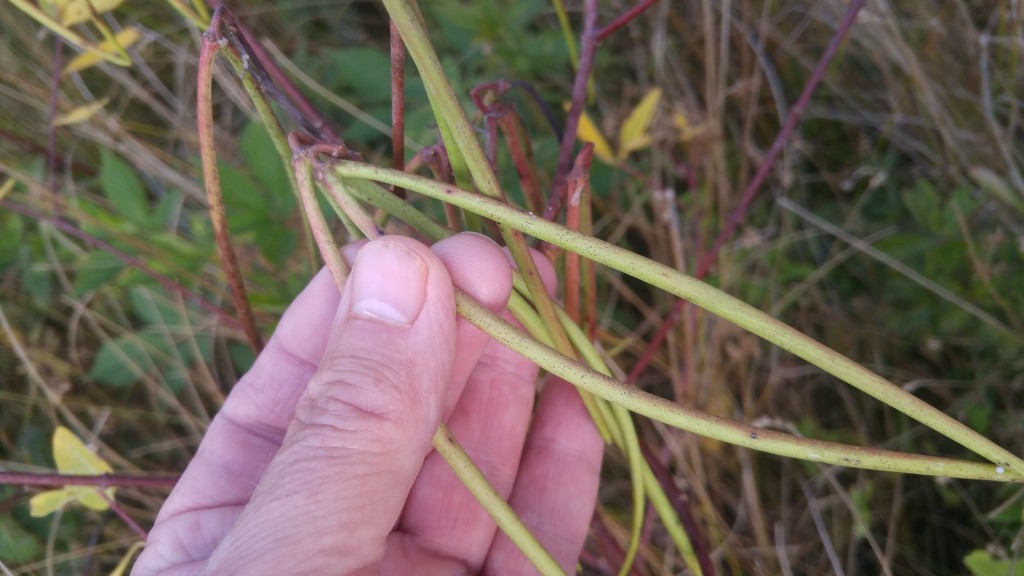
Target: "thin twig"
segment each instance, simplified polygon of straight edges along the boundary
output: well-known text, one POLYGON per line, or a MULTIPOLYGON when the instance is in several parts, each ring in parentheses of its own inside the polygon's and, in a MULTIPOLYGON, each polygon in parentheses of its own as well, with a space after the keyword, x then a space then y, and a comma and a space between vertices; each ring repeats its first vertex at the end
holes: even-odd
POLYGON ((48 487, 79 486, 95 486, 99 488, 172 488, 179 479, 180 475, 148 475, 126 474, 82 475, 63 474, 50 472, 42 473, 0 471, 0 485, 48 487))
POLYGON ((539 108, 547 121, 556 139, 560 142, 563 138, 564 134, 562 129, 558 122, 552 109, 540 94, 536 86, 528 82, 519 80, 514 80, 509 82, 510 86, 517 87, 525 90, 530 97, 539 108))
MULTIPOLYGON (((592 162, 593 144, 588 142, 583 147, 575 162, 574 166, 567 179, 568 201, 566 220, 566 227, 577 232, 581 231, 581 205, 585 200, 586 190, 589 186, 589 172, 592 162)), ((578 325, 582 315, 580 304, 582 279, 580 256, 573 252, 566 252, 565 257, 565 273, 564 309, 578 325)))
POLYGON ((535 170, 534 155, 530 138, 526 133, 518 113, 509 105, 502 103, 497 103, 492 109, 506 142, 512 161, 517 173, 528 209, 532 212, 537 213, 541 212, 544 207, 542 193, 535 170))
MULTIPOLYGON (((198 134, 208 206, 219 255, 230 286, 236 310, 251 348, 258 354, 264 347, 263 337, 256 326, 255 320, 230 236, 217 166, 212 113, 212 83, 213 61, 220 47, 219 43, 222 39, 218 17, 226 14, 222 9, 217 11, 210 29, 203 36, 198 69, 197 111, 198 123, 198 134)), ((252 71, 254 79, 256 73, 252 71)))
MULTIPOLYGON (((733 237, 739 224, 745 217, 749 206, 754 198, 759 192, 768 174, 793 132, 834 57, 839 45, 849 32, 866 0, 852 0, 844 17, 821 57, 798 100, 791 109, 788 117, 747 187, 737 207, 730 215, 725 226, 716 238, 711 247, 700 260, 694 275, 697 279, 704 279, 717 259, 718 254, 725 242, 733 237)), ((672 309, 661 324, 629 374, 628 383, 635 383, 649 363, 686 305, 686 301, 681 299, 676 301, 672 309)))
POLYGON ((609 36, 633 20, 650 7, 655 4, 659 0, 643 0, 635 6, 624 13, 618 18, 606 26, 600 29, 596 37, 596 42, 600 44, 609 36))
MULTIPOLYGON (((405 162, 405 54, 405 47, 395 23, 391 20, 390 25, 391 96, 393 167, 398 170, 404 170, 405 162)), ((400 197, 405 199, 405 191, 400 188, 395 188, 394 193, 400 197)))
POLYGON ((597 44, 595 40, 597 31, 597 0, 584 0, 584 28, 581 38, 581 53, 579 65, 573 86, 571 103, 562 138, 557 167, 551 191, 543 217, 548 220, 556 219, 563 205, 566 193, 565 184, 572 163, 573 151, 577 138, 577 130, 586 98, 588 81, 592 70, 597 44))
POLYGON ((144 541, 148 540, 148 532, 144 529, 112 498, 102 489, 97 489, 98 495, 107 502, 110 510, 120 518, 137 535, 144 541))
POLYGON ((714 565, 711 560, 707 543, 702 530, 692 512, 688 497, 677 486, 671 474, 652 451, 648 443, 642 441, 641 446, 646 461, 653 474, 673 507, 691 543, 692 551, 698 562, 704 576, 715 576, 714 565))

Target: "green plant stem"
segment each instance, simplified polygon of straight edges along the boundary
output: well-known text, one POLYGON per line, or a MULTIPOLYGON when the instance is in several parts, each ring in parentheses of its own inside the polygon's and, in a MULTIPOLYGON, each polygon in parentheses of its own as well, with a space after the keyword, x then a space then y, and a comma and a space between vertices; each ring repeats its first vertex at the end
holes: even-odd
MULTIPOLYGON (((384 0, 393 24, 400 32, 425 84, 454 169, 458 158, 453 149, 457 149, 477 188, 482 194, 496 201, 505 199, 496 176, 450 84, 445 77, 441 63, 431 44, 424 28, 421 16, 413 3, 407 0, 384 0)), ((525 281, 530 299, 542 318, 556 348, 564 355, 573 356, 574 351, 558 320, 555 306, 544 285, 522 233, 513 226, 498 222, 501 232, 519 271, 525 281)), ((633 541, 638 547, 643 511, 643 485, 635 464, 642 459, 634 430, 630 433, 623 433, 624 444, 619 446, 631 463, 635 508, 633 541)), ((596 421, 601 417, 595 403, 581 391, 587 409, 596 421)), ((632 428, 633 424, 627 413, 616 418, 620 425, 632 428)), ((474 210, 469 210, 465 214, 468 227, 474 210)), ((635 546, 631 546, 628 557, 635 553, 635 546)), ((463 185, 456 170, 456 182, 463 185)))
POLYGON ((409 203, 393 194, 375 182, 361 179, 340 179, 331 171, 325 171, 323 175, 326 182, 337 180, 358 199, 378 207, 387 213, 404 221, 431 242, 436 242, 451 235, 450 231, 416 209, 409 203))
POLYGON ((695 576, 703 576, 703 572, 699 561, 694 550, 693 545, 682 523, 679 519, 672 505, 655 475, 648 465, 643 478, 647 492, 653 507, 658 513, 663 522, 665 529, 679 550, 687 566, 695 576))
MULTIPOLYGON (((351 191, 364 201, 377 206, 392 215, 401 219, 433 242, 448 236, 450 232, 376 183, 368 180, 350 179, 346 181, 351 191)), ((701 574, 700 564, 693 552, 693 546, 675 511, 646 461, 644 459, 642 480, 655 510, 665 525, 670 537, 678 548, 688 566, 694 574, 701 574)), ((523 296, 525 292, 522 279, 518 273, 514 273, 513 281, 517 288, 512 293, 507 307, 530 334, 541 343, 551 346, 550 334, 536 311, 523 296)), ((612 404, 581 390, 581 397, 603 440, 609 444, 613 443, 621 449, 626 444, 613 413, 612 404)), ((561 323, 574 348, 591 367, 609 376, 610 372, 584 330, 578 326, 564 310, 556 309, 561 323)), ((328 171, 324 173, 326 180, 338 180, 337 176, 328 171)))
MULTIPOLYGON (((468 489, 501 529, 544 576, 564 574, 557 562, 537 540, 504 499, 490 483, 442 422, 433 438, 433 445, 468 489)), ((342 261, 341 268, 328 254, 324 254, 339 290, 343 288, 348 271, 337 249, 328 244, 320 244, 321 250, 332 250, 335 259, 342 261)), ((312 195, 311 175, 312 169, 308 158, 304 158, 301 164, 297 161, 295 166, 305 196, 312 195)), ((352 180, 356 185, 352 188, 377 189, 385 196, 395 199, 400 204, 408 206, 403 200, 371 182, 352 180)), ((345 196, 348 189, 345 182, 325 176, 322 180, 326 189, 338 191, 340 196, 345 196)), ((456 289, 456 299, 475 303, 468 295, 456 289)), ((371 238, 378 237, 380 233, 375 229, 363 231, 371 238)), ((361 220, 359 215, 345 212, 355 221, 361 220)), ((448 235, 443 230, 433 230, 442 237, 448 235)), ((320 224, 314 222, 314 233, 321 229, 320 224)), ((345 207, 351 209, 356 202, 352 202, 345 207)), ((311 210, 318 215, 323 219, 319 211, 311 210)), ((358 211, 362 212, 361 207, 355 206, 358 211)))
MULTIPOLYGON (((499 183, 451 86, 447 81, 440 61, 431 44, 424 28, 421 16, 415 5, 407 0, 384 0, 387 9, 420 72, 446 145, 457 183, 465 188, 463 170, 468 170, 477 189, 486 196, 496 200, 504 197, 499 183)), ((551 302, 521 232, 505 226, 501 231, 517 265, 527 282, 533 302, 540 312, 560 349, 569 343, 560 331, 551 302)), ((470 223, 470 216, 467 212, 467 228, 470 223)))
POLYGON ((374 238, 380 235, 379 228, 373 219, 352 196, 346 184, 337 179, 320 178, 318 174, 317 179, 326 193, 326 196, 340 217, 346 222, 346 226, 354 226, 355 230, 349 229, 350 236, 353 240, 361 237, 374 238))
POLYGON ((339 291, 343 289, 349 270, 331 233, 328 225, 317 203, 313 183, 313 167, 311 159, 306 154, 300 153, 293 158, 293 169, 296 175, 303 204, 318 247, 337 286, 339 291))
POLYGON ((688 432, 740 446, 783 456, 827 464, 892 472, 986 480, 1024 482, 1024 474, 990 464, 956 460, 940 457, 909 454, 880 449, 860 447, 803 438, 775 431, 738 423, 683 406, 623 384, 562 355, 555 350, 537 342, 495 314, 468 298, 456 294, 457 312, 497 341, 536 363, 549 372, 593 394, 629 410, 688 432))
MULTIPOLYGON (((646 464, 643 458, 635 428, 628 411, 614 404, 609 407, 603 400, 597 399, 585 390, 579 390, 582 401, 605 442, 614 442, 627 458, 633 480, 632 486, 634 511, 631 539, 623 569, 627 569, 631 564, 639 547, 645 504, 645 497, 643 480, 646 464)), ((547 344, 552 344, 552 334, 559 334, 564 342, 557 348, 567 356, 574 354, 573 345, 565 331, 569 326, 562 326, 562 319, 571 320, 560 308, 555 307, 541 284, 540 288, 550 307, 551 321, 538 314, 524 296, 535 292, 527 289, 521 273, 514 274, 515 289, 510 299, 508 308, 536 339, 547 344)), ((422 226, 421 232, 435 240, 447 236, 448 232, 403 201, 371 181, 354 179, 342 182, 325 173, 325 181, 329 187, 332 181, 342 186, 346 186, 366 201, 379 200, 383 202, 378 206, 417 227, 422 226)), ((577 342, 578 349, 593 348, 584 336, 583 341, 577 342)), ((603 369, 604 364, 594 351, 591 358, 603 369)), ((658 512, 673 513, 670 508, 658 512)), ((540 281, 539 273, 535 279, 540 281)))
MULTIPOLYGON (((639 391, 624 389, 616 382, 599 382, 598 374, 586 374, 564 365, 559 368, 574 383, 586 389, 593 385, 601 389, 599 395, 648 416, 714 438, 783 455, 848 466, 853 465, 883 470, 999 480, 1024 479, 1024 461, 966 426, 865 368, 768 315, 713 287, 668 267, 598 239, 581 234, 490 199, 421 177, 351 161, 340 161, 332 167, 342 178, 362 178, 397 185, 476 213, 620 271, 688 300, 796 355, 992 461, 996 466, 987 466, 887 452, 872 453, 869 449, 834 448, 824 455, 820 452, 826 445, 802 439, 785 440, 749 427, 723 428, 724 420, 691 411, 692 423, 678 418, 689 410, 653 397, 645 399, 639 391)), ((556 360, 546 351, 534 359, 556 360)))
MULTIPOLYGON (((442 423, 433 439, 434 448, 445 460, 463 483, 488 512, 500 528, 519 548, 541 574, 548 575, 566 574, 557 562, 537 540, 504 499, 493 487, 474 464, 447 428, 442 423)), ((462 294, 462 300, 470 300, 468 296, 462 294)))
POLYGON ((556 14, 566 47, 570 56, 570 60, 574 70, 578 68, 579 56, 569 19, 562 0, 551 0, 556 14))
MULTIPOLYGON (((264 92, 259 88, 252 74, 247 73, 246 67, 240 55, 233 48, 233 44, 229 43, 220 51, 227 59, 241 79, 243 87, 252 102, 263 125, 267 129, 274 147, 284 165, 292 194, 298 202, 301 210, 305 211, 305 205, 302 201, 301 195, 294 171, 287 169, 291 162, 292 155, 288 140, 279 120, 270 105, 264 92)), ((311 269, 315 269, 318 265, 314 240, 311 233, 308 216, 303 212, 303 227, 304 239, 310 259, 311 269)))

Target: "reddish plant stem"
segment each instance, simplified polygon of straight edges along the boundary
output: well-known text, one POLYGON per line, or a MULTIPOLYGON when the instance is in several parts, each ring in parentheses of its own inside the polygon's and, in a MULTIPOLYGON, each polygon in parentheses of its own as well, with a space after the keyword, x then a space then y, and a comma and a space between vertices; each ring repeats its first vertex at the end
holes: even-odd
MULTIPOLYGON (((589 185, 589 171, 592 161, 593 145, 587 141, 575 161, 574 166, 567 179, 568 203, 566 214, 566 227, 572 230, 580 231, 581 225, 581 206, 585 199, 586 189, 589 185)), ((575 323, 579 324, 581 317, 581 286, 582 282, 581 263, 581 257, 573 251, 565 251, 565 268, 564 275, 565 279, 564 308, 575 323)))
POLYGON ((219 9, 210 28, 204 35, 199 59, 197 101, 198 135, 205 187, 210 215, 219 255, 231 290, 236 310, 251 348, 257 354, 262 351, 264 345, 263 338, 257 327, 231 239, 221 189, 215 149, 212 104, 212 83, 213 61, 219 48, 219 17, 224 11, 219 9))
POLYGON ((485 124, 485 155, 493 172, 498 173, 497 161, 498 139, 498 121, 495 113, 491 112, 487 112, 484 116, 485 124))
MULTIPOLYGON (((418 159, 432 172, 435 180, 449 184, 454 184, 455 178, 444 145, 439 143, 423 148, 417 155, 418 159)), ((463 230, 460 212, 455 206, 449 203, 442 203, 448 228, 455 231, 463 230)))
MULTIPOLYGON (((789 116, 773 142, 754 176, 748 185, 738 205, 730 215, 725 226, 716 238, 711 247, 700 260, 694 275, 697 279, 704 279, 715 262, 724 243, 733 237, 740 222, 745 218, 749 205, 760 190, 768 174, 792 134, 809 102, 824 76, 837 51, 839 45, 849 32, 866 0, 852 0, 844 17, 826 48, 797 101, 791 109, 789 116)), ((681 313, 687 302, 679 298, 665 318, 630 373, 627 382, 635 383, 650 361, 681 313)))
POLYGON ((511 88, 511 84, 503 78, 495 81, 487 82, 479 84, 470 89, 470 96, 475 105, 482 114, 487 114, 491 109, 493 103, 507 92, 511 88))
POLYGON ((499 103, 493 107, 497 122, 503 134, 521 185, 528 210, 534 213, 540 213, 544 207, 542 194, 535 170, 534 156, 530 139, 526 134, 519 116, 511 107, 505 104, 499 103))
MULTIPOLYGON (((470 91, 471 98, 483 117, 486 131, 485 154, 493 170, 497 171, 498 137, 499 127, 504 137, 514 166, 517 172, 528 210, 534 213, 541 213, 544 208, 542 194, 534 166, 533 150, 518 113, 509 105, 499 101, 511 88, 513 84, 503 79, 476 85, 470 91)), ((526 86, 528 91, 535 90, 529 84, 517 83, 526 86)))
POLYGON ((754 176, 748 185, 738 205, 730 215, 725 226, 698 266, 696 274, 700 279, 710 270, 723 244, 734 236, 736 229, 745 216, 750 203, 760 190, 763 183, 793 132, 834 57, 840 43, 845 37, 866 0, 852 0, 845 16, 823 54, 796 103, 794 104, 784 125, 773 142, 754 176))
MULTIPOLYGON (((590 534, 595 539, 597 548, 600 552, 601 557, 607 566, 618 566, 622 564, 625 558, 625 551, 610 533, 600 512, 596 511, 590 525, 590 534)), ((607 571, 606 574, 615 574, 615 571, 607 571)))
POLYGON ((36 473, 0 471, 0 485, 13 485, 43 487, 86 486, 94 486, 101 489, 118 487, 123 488, 172 488, 179 479, 179 475, 145 475, 123 474, 87 475, 72 475, 56 473, 36 473))
POLYGON ((592 70, 597 44, 595 40, 597 31, 597 0, 584 0, 584 27, 581 39, 581 49, 578 69, 574 81, 571 103, 565 126, 561 143, 558 162, 547 207, 543 215, 545 219, 554 221, 557 217, 564 203, 566 192, 566 179, 571 166, 574 147, 577 139, 577 130, 586 99, 588 81, 592 70))
POLYGON ((535 86, 529 82, 517 80, 509 82, 510 87, 516 87, 520 88, 526 92, 538 107, 548 123, 556 139, 560 142, 563 137, 563 133, 562 129, 559 125, 551 108, 544 100, 535 86))
POLYGON ((600 44, 609 36, 636 18, 659 0, 643 0, 635 6, 624 13, 612 22, 599 30, 596 36, 596 42, 600 44))
MULTIPOLYGON (((405 107, 404 97, 405 93, 405 48, 404 43, 393 20, 390 25, 391 100, 393 152, 393 167, 397 170, 404 170, 405 162, 405 119, 404 115, 405 107)), ((395 186, 394 193, 404 199, 406 195, 403 189, 395 186)))
POLYGON ((652 452, 649 445, 641 440, 640 446, 645 459, 674 509, 686 532, 702 572, 706 576, 715 576, 714 565, 711 560, 707 544, 699 525, 692 513, 688 498, 678 489, 671 474, 664 465, 652 452))
POLYGON ((141 527, 115 500, 109 497, 101 488, 96 491, 103 499, 107 501, 111 511, 115 513, 134 532, 144 541, 148 540, 148 532, 141 527))
POLYGON ((94 247, 102 250, 116 257, 125 265, 136 269, 154 280, 170 292, 178 294, 219 318, 233 329, 241 329, 240 322, 203 297, 190 291, 178 282, 151 269, 140 259, 130 255, 78 228, 63 219, 49 216, 39 211, 5 199, 0 201, 0 207, 40 221, 45 221, 62 231, 94 247))

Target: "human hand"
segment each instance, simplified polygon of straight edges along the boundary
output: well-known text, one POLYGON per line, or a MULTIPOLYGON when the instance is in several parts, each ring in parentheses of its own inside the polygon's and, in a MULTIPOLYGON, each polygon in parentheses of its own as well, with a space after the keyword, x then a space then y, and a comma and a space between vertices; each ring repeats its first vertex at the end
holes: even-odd
MULTIPOLYGON (((249 372, 237 384, 207 432, 196 455, 161 510, 132 574, 381 574, 532 573, 532 566, 503 534, 430 445, 434 432, 442 419, 482 471, 567 572, 574 573, 595 503, 603 444, 573 387, 549 378, 533 411, 537 367, 489 338, 455 313, 452 282, 492 311, 503 312, 512 287, 506 254, 483 235, 461 234, 428 248, 410 239, 394 236, 346 247, 345 256, 356 264, 341 295, 325 270, 316 276, 285 313, 272 339, 249 372)), ((537 259, 548 286, 554 285, 554 273, 546 259, 537 259)))

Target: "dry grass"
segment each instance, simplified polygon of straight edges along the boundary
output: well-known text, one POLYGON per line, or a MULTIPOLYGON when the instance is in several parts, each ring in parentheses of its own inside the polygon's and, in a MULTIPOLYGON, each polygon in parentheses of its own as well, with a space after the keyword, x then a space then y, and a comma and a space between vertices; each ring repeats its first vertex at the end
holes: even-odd
MULTIPOLYGON (((1018 342, 773 201, 788 199, 903 263, 990 314, 1019 337, 1024 323, 1024 209, 1022 129, 1024 25, 1014 3, 923 0, 911 3, 869 2, 736 239, 726 245, 710 280, 906 387, 1017 453, 1024 453, 1020 423, 1024 366, 1018 342), (935 192, 934 227, 914 212, 923 181, 935 192)), ((0 211, 0 232, 17 239, 0 247, 0 308, 11 326, 0 333, 0 458, 5 469, 37 470, 48 465, 47 434, 58 422, 99 443, 101 454, 119 470, 180 471, 242 366, 240 332, 128 270, 86 292, 75 288, 95 249, 46 224, 0 211), (138 359, 139 383, 119 388, 100 385, 88 376, 101 346, 115 338, 134 339, 149 357, 138 359)), ((594 169, 596 234, 681 269, 691 270, 735 206, 846 8, 842 2, 692 2, 660 2, 600 48, 595 75, 598 96, 589 110, 609 135, 651 86, 665 91, 653 147, 629 157, 637 176, 603 167, 594 169), (683 113, 695 131, 682 137, 669 118, 683 113)), ((60 216, 117 246, 196 293, 230 309, 202 212, 193 111, 197 34, 165 6, 154 3, 118 11, 118 22, 138 22, 146 32, 131 69, 102 68, 60 81, 58 111, 104 96, 112 98, 106 109, 87 123, 55 131, 56 169, 46 170, 53 62, 52 39, 8 4, 0 5, 0 169, 26 180, 7 199, 45 212, 55 201, 60 216), (168 215, 159 230, 143 230, 114 212, 101 212, 100 149, 114 150, 142 175, 151 209, 170 196, 168 215)), ((676 480, 720 574, 963 574, 962 559, 970 550, 990 546, 1020 556, 1020 488, 828 468, 756 454, 643 422, 641 433, 676 480)), ((706 411, 805 435, 920 452, 963 456, 950 443, 732 326, 691 308, 686 311, 638 385, 706 411)), ((329 52, 340 44, 385 47, 381 12, 366 3, 284 7, 255 2, 239 15, 312 75, 330 68, 329 52)), ((26 493, 7 488, 0 513, 24 526, 42 546, 31 560, 4 563, 16 574, 104 572, 125 552, 129 533, 116 518, 74 510, 41 521, 25 519, 26 493)), ((668 297, 630 280, 602 271, 600 344, 627 373, 673 303, 668 297)), ((290 257, 276 262, 254 237, 242 235, 241 249, 262 326, 268 328, 311 271, 301 239, 290 257)), ((610 457, 586 567, 597 572, 628 540, 628 488, 625 464, 610 457)), ((254 178, 239 141, 249 107, 233 81, 217 87, 220 156, 254 178)), ((460 87, 524 71, 471 48, 449 56, 460 87)), ((685 570, 662 530, 654 526, 636 572, 674 575, 685 570)), ((569 93, 571 71, 535 65, 530 78, 556 106, 569 93)), ((122 489, 119 500, 142 525, 150 524, 161 502, 161 492, 122 489)), ((541 9, 522 34, 555 33, 557 25, 549 8, 541 9)), ((386 142, 365 135, 365 153, 387 159, 386 142)), ((461 47, 454 33, 439 26, 439 51, 461 47)), ((540 151, 555 149, 539 122, 532 128, 540 151)), ((631 4, 617 0, 601 7, 606 22, 631 4)), ((284 215, 280 226, 301 236, 298 217, 284 215)), ((341 126, 351 117, 321 102, 341 126)))

